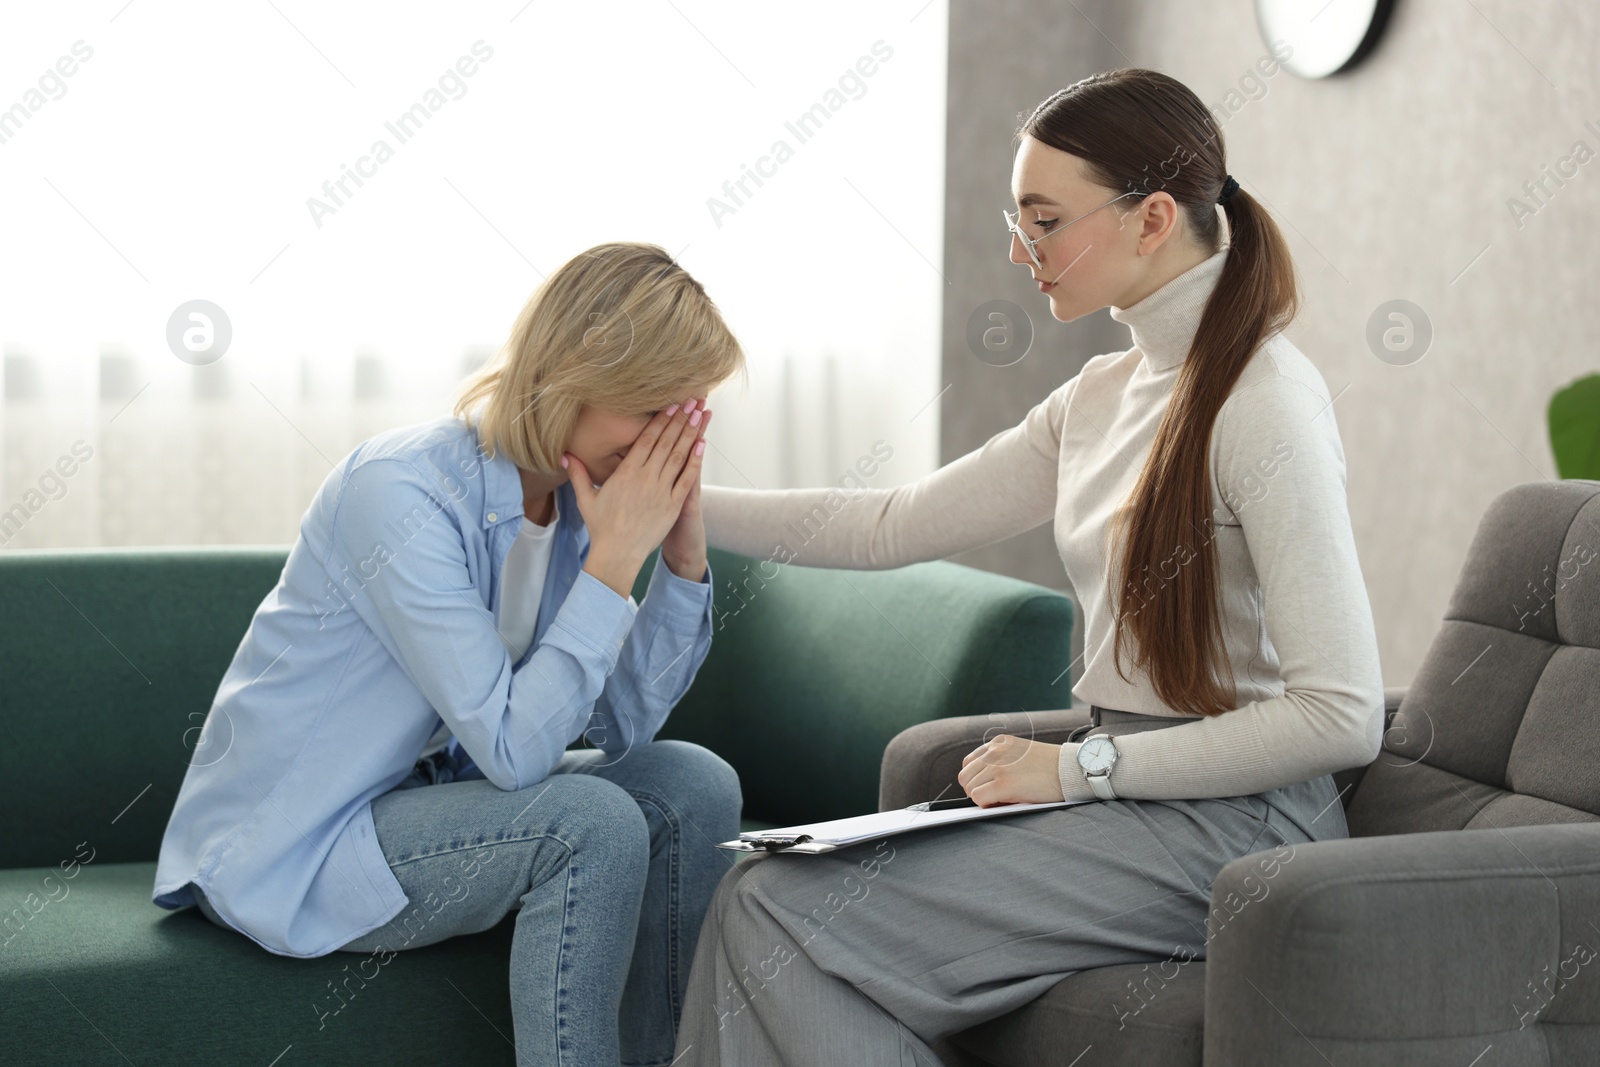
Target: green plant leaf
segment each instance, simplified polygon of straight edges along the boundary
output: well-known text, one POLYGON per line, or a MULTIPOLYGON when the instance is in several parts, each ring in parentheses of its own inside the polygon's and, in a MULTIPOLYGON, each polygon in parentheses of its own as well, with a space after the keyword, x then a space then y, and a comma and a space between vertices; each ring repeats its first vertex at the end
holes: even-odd
POLYGON ((1600 479, 1600 374, 1594 374, 1576 380, 1554 394, 1548 408, 1549 435, 1559 477, 1566 479, 1600 479))

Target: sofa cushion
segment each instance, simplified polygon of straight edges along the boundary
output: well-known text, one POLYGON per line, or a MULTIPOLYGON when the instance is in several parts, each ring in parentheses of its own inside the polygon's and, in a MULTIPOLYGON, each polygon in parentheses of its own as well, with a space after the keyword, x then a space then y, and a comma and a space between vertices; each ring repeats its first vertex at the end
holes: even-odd
MULTIPOLYGON (((106 862, 92 852, 82 852, 61 866, 0 870, 0 1003, 6 1004, 5 1025, 0 1028, 0 1064, 46 1062, 75 1064, 271 1062, 293 1045, 294 1063, 389 1064, 415 1062, 515 1063, 509 992, 509 964, 515 913, 490 929, 389 955, 339 952, 309 960, 274 955, 237 932, 221 930, 192 906, 171 912, 150 902, 156 864, 106 862), (387 1024, 391 1017, 412 1021, 404 1032, 387 1024)), ((742 832, 771 828, 760 820, 740 819, 742 832)), ((747 854, 728 853, 731 863, 747 854)))
POLYGON ((7 1023, 0 1030, 0 1061, 4 1064, 204 1064, 235 1062, 269 1064, 291 1048, 285 1062, 515 1064, 510 1015, 509 960, 514 916, 486 931, 388 955, 339 951, 309 961, 274 955, 241 934, 214 926, 194 906, 168 913, 149 902, 156 865, 89 862, 64 881, 56 868, 0 870, 0 899, 25 912, 30 893, 37 910, 20 925, 8 909, 0 982, 7 1023))
POLYGON ((1099 1067, 1183 1067, 1202 1063, 1205 981, 1203 959, 1103 967, 1075 972, 1023 1007, 950 1036, 950 1043, 998 1067, 1039 1067, 1046 1064, 1068 1064, 1092 1047, 1094 1051, 1081 1062, 1099 1067))
POLYGON ((384 956, 339 952, 309 960, 273 955, 239 933, 220 929, 193 907, 168 912, 150 903, 155 864, 90 862, 65 881, 57 868, 0 870, 0 899, 21 906, 31 896, 37 911, 18 928, 14 911, 8 909, 0 984, 7 1020, 0 1032, 0 1063, 165 1064, 271 1063, 291 1048, 283 1063, 389 1064, 412 1062, 515 1063, 508 983, 513 915, 490 930, 384 956))

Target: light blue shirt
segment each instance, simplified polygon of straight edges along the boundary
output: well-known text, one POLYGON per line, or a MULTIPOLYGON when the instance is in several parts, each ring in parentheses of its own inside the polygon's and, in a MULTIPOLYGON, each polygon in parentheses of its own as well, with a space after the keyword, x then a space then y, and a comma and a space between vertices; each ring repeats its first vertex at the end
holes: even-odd
POLYGON ((182 783, 160 850, 152 902, 173 909, 194 903, 194 882, 224 919, 273 953, 301 957, 321 956, 387 922, 408 904, 374 834, 369 802, 407 779, 441 721, 451 729, 450 760, 456 778, 483 777, 505 791, 540 783, 580 736, 610 754, 650 741, 691 684, 711 645, 712 587, 710 567, 698 583, 679 577, 658 559, 641 604, 582 570, 591 543, 570 482, 557 488, 560 515, 532 643, 515 664, 497 632, 502 566, 525 516, 521 477, 504 453, 486 459, 474 430, 452 416, 379 434, 360 445, 329 474, 306 512, 278 584, 260 604, 221 682, 182 783))

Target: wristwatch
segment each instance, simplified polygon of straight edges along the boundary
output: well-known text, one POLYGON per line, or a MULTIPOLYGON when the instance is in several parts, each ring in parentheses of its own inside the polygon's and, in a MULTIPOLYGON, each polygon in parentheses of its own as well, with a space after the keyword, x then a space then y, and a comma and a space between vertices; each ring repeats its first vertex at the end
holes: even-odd
POLYGON ((1080 744, 1077 753, 1078 763, 1096 797, 1105 800, 1115 799, 1116 795, 1110 784, 1110 774, 1119 755, 1111 737, 1104 735, 1092 735, 1080 744))

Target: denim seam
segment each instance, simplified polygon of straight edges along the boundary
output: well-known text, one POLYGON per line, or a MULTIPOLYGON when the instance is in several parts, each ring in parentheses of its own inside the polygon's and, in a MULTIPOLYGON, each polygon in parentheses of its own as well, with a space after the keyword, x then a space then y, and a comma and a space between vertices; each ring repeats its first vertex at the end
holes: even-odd
POLYGON ((557 834, 541 832, 517 836, 504 836, 491 839, 480 837, 474 843, 453 844, 432 852, 415 854, 392 860, 385 858, 391 869, 417 861, 464 851, 475 851, 485 846, 513 842, 519 842, 537 839, 549 839, 557 841, 567 850, 570 856, 575 853, 573 847, 557 834))
POLYGON ((566 867, 567 879, 562 931, 556 966, 556 986, 555 1023, 557 1062, 558 1066, 565 1061, 566 1043, 566 1001, 567 989, 565 979, 570 936, 575 932, 572 913, 575 903, 575 882, 579 867, 571 861, 571 856, 566 867))
POLYGON ((660 813, 672 836, 668 851, 669 859, 668 882, 669 886, 668 933, 669 975, 668 991, 669 1009, 675 1022, 681 1018, 682 1005, 678 1002, 679 932, 682 828, 675 817, 677 813, 671 804, 663 798, 647 792, 626 789, 638 801, 648 802, 660 813))
POLYGON ((556 963, 555 985, 556 989, 554 1025, 558 1064, 565 1061, 566 1008, 567 990, 565 975, 570 947, 570 937, 574 933, 573 914, 575 903, 575 877, 581 868, 573 862, 575 853, 571 845, 557 835, 549 833, 534 833, 518 836, 505 836, 493 839, 481 838, 474 844, 447 847, 431 853, 417 855, 391 864, 391 868, 424 859, 481 848, 485 845, 541 839, 555 840, 567 850, 566 875, 562 929, 556 963))

